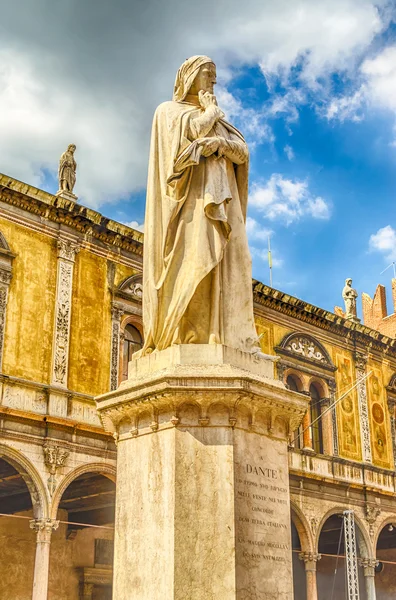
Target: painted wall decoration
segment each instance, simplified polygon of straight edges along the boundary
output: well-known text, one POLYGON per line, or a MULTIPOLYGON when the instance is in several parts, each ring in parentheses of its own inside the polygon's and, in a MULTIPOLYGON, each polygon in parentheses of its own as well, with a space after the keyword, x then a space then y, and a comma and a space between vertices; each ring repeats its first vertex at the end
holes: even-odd
POLYGON ((389 420, 387 416, 387 407, 384 392, 384 385, 386 385, 382 380, 382 372, 371 363, 367 369, 373 373, 368 379, 367 385, 368 391, 369 409, 373 463, 378 466, 384 468, 392 468, 392 447, 389 426, 389 420))
MULTIPOLYGON (((339 437, 339 456, 353 460, 361 460, 361 444, 357 393, 355 388, 339 402, 336 408, 339 437)), ((354 383, 353 374, 353 366, 352 359, 348 354, 337 351, 335 351, 334 362, 338 368, 335 374, 337 384, 336 397, 337 399, 351 387, 354 383)))

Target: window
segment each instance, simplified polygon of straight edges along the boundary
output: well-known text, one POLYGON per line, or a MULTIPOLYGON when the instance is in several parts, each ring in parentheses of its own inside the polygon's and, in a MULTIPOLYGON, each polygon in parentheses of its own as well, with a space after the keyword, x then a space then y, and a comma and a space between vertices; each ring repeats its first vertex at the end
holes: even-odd
MULTIPOLYGON (((303 428, 302 423, 293 435, 293 444, 295 448, 301 449, 303 446, 303 438, 302 434, 303 428)), ((297 380, 293 375, 289 375, 286 380, 286 384, 289 389, 293 391, 300 392, 297 380)))
POLYGON ((310 406, 311 437, 313 450, 318 453, 323 454, 323 447, 322 424, 321 417, 320 419, 321 411, 320 394, 317 387, 312 383, 309 390, 311 399, 310 406))
POLYGON ((124 331, 124 336, 123 359, 122 363, 123 369, 123 380, 127 379, 128 375, 128 362, 132 359, 132 355, 136 352, 142 348, 142 337, 140 333, 136 327, 130 324, 126 324, 124 331))

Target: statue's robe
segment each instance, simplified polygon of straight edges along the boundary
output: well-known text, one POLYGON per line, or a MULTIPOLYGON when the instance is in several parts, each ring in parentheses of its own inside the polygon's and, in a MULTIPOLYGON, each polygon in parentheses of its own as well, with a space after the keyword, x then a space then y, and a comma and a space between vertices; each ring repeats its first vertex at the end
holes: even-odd
POLYGON ((199 107, 191 103, 169 101, 159 106, 154 116, 149 164, 145 226, 143 284, 143 315, 145 342, 141 355, 154 350, 161 350, 173 344, 200 343, 220 343, 246 351, 253 351, 258 346, 253 314, 251 263, 245 227, 248 189, 248 149, 241 133, 223 120, 218 120, 206 137, 216 136, 226 138, 232 158, 220 157, 216 154, 206 158, 202 156, 202 139, 195 139, 191 132, 191 122, 203 112, 199 107))

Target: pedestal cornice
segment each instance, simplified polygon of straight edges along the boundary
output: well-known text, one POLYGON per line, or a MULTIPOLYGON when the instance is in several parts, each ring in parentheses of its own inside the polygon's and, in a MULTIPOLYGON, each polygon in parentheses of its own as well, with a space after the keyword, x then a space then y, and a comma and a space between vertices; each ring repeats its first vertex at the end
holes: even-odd
POLYGON ((187 425, 200 427, 226 425, 284 438, 297 428, 307 408, 309 399, 300 394, 286 389, 283 383, 273 378, 273 364, 276 357, 260 358, 222 346, 207 346, 190 345, 169 348, 153 357, 146 357, 130 362, 130 378, 122 383, 118 389, 96 398, 97 406, 106 430, 112 432, 119 440, 155 432, 165 428, 187 425), (225 406, 228 419, 220 423, 214 414, 216 405, 225 406))

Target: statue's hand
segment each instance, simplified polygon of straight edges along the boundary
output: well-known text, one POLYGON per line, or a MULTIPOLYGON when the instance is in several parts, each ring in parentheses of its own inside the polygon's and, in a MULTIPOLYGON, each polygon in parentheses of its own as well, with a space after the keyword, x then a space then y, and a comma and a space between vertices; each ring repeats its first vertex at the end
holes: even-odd
POLYGON ((198 98, 201 106, 203 109, 206 109, 213 106, 217 106, 217 101, 215 95, 208 92, 204 92, 203 90, 200 90, 198 94, 198 98))
POLYGON ((207 157, 211 156, 213 154, 218 150, 220 143, 220 139, 216 137, 206 137, 208 138, 204 138, 199 142, 201 143, 203 147, 202 156, 207 157))

